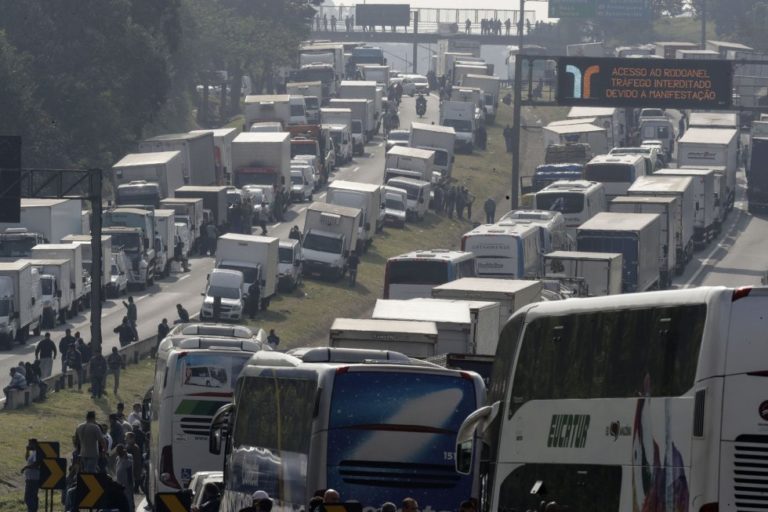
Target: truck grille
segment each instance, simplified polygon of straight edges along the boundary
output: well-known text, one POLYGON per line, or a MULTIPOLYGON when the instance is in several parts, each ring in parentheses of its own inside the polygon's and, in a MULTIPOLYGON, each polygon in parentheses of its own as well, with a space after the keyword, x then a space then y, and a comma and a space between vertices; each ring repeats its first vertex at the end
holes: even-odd
POLYGON ((453 488, 456 484, 460 477, 455 471, 453 465, 421 464, 373 461, 342 461, 339 465, 339 474, 345 483, 372 486, 394 488, 423 488, 432 489, 453 488))
POLYGON ((752 511, 768 511, 768 435, 742 435, 737 437, 734 446, 734 493, 736 510, 745 512, 752 511))
POLYGON ((212 417, 181 417, 180 424, 181 430, 186 434, 209 437, 209 429, 212 417))

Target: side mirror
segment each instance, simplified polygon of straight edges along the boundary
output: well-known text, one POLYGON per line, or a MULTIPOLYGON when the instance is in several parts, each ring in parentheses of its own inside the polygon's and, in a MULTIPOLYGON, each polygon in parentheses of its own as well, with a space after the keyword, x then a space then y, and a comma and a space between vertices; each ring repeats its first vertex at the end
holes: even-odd
POLYGON ((201 292, 200 295, 204 297, 207 295, 203 292, 201 292))

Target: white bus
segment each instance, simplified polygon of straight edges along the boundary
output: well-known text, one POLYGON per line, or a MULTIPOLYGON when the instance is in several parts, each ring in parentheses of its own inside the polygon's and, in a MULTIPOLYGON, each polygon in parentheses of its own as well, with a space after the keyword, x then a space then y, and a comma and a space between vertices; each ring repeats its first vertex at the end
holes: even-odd
POLYGON ((533 208, 540 210, 548 210, 560 212, 564 216, 568 234, 574 237, 578 227, 598 213, 607 210, 606 190, 603 184, 584 180, 561 180, 553 183, 535 193, 533 208))
POLYGON ((475 257, 475 274, 480 277, 491 277, 513 279, 539 278, 543 272, 541 267, 543 250, 541 246, 541 237, 540 233, 543 229, 539 225, 523 224, 506 224, 502 225, 487 224, 479 226, 463 235, 461 241, 461 250, 473 253, 475 257))
POLYGON ((564 216, 559 212, 547 210, 512 210, 503 215, 496 224, 502 225, 511 224, 531 224, 541 226, 541 246, 544 253, 561 250, 570 250, 574 244, 568 235, 564 216))
POLYGON ((284 512, 303 510, 315 491, 332 487, 345 499, 359 500, 365 512, 373 512, 386 501, 400 502, 403 498, 414 497, 424 511, 447 512, 469 496, 475 496, 478 489, 477 472, 465 475, 456 474, 454 464, 454 440, 463 419, 485 400, 485 388, 479 374, 450 370, 391 351, 314 347, 292 350, 287 353, 259 352, 248 363, 237 382, 233 403, 218 411, 211 430, 211 448, 215 453, 226 447, 225 490, 219 511, 237 512, 251 503, 251 495, 257 490, 265 490, 274 501, 275 508, 284 512))
POLYGON ((637 178, 645 175, 646 167, 644 156, 636 154, 630 155, 598 155, 584 166, 584 179, 604 184, 606 198, 608 202, 615 197, 626 195, 627 191, 637 178))
POLYGON ((432 250, 418 250, 388 259, 385 269, 385 277, 383 298, 390 299, 430 298, 432 287, 464 277, 475 277, 475 256, 469 252, 434 249, 432 250))
POLYGON ((464 473, 481 460, 482 511, 534 509, 542 498, 574 511, 706 511, 765 510, 768 484, 768 346, 765 334, 768 330, 768 288, 699 288, 536 303, 515 312, 500 336, 487 404, 467 418, 457 439, 457 469, 464 473), (483 435, 485 456, 472 451, 475 434, 483 435))
POLYGON ((187 486, 196 471, 219 470, 223 467, 223 457, 208 454, 209 430, 212 417, 221 406, 231 402, 234 385, 241 370, 252 355, 262 349, 267 334, 260 328, 256 334, 246 327, 214 324, 183 324, 175 327, 161 343, 158 349, 151 402, 151 429, 148 500, 152 500, 157 492, 176 492, 187 486))

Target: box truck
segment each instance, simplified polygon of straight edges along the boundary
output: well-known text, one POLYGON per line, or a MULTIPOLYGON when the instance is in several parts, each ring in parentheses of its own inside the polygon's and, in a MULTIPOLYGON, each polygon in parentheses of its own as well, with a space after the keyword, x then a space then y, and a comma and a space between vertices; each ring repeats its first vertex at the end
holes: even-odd
POLYGON ((558 124, 549 124, 543 128, 544 142, 545 148, 551 145, 581 143, 589 144, 592 154, 597 155, 606 154, 610 148, 607 135, 607 131, 605 128, 590 124, 570 124, 566 125, 558 124))
POLYGON ((44 329, 54 329, 56 325, 66 323, 67 319, 74 316, 76 312, 74 306, 74 290, 68 285, 71 281, 70 274, 70 260, 59 258, 26 258, 18 261, 24 261, 36 269, 39 275, 41 292, 41 309, 42 321, 40 327, 44 329))
POLYGON ((202 199, 204 212, 203 217, 205 223, 207 210, 208 221, 213 223, 220 231, 225 231, 228 220, 228 209, 227 192, 228 188, 225 186, 211 186, 207 187, 199 186, 186 186, 176 189, 175 198, 187 198, 202 199))
POLYGON ((85 308, 86 299, 84 291, 84 285, 85 281, 83 271, 83 247, 78 243, 60 243, 56 244, 43 244, 36 246, 32 249, 32 258, 43 259, 65 259, 69 261, 69 271, 70 283, 61 283, 61 287, 68 286, 72 291, 72 306, 70 313, 73 315, 85 308))
POLYGON ((435 322, 379 319, 366 319, 336 318, 331 326, 329 334, 329 346, 343 348, 390 350, 402 353, 410 357, 422 359, 433 356, 436 352, 438 341, 438 330, 435 322))
POLYGON ((467 153, 472 153, 475 143, 475 133, 478 127, 475 115, 475 105, 467 102, 445 100, 440 105, 440 112, 439 125, 449 127, 455 129, 454 150, 457 151, 461 150, 467 153))
POLYGON ((244 104, 244 112, 245 122, 243 132, 248 132, 253 124, 263 122, 278 122, 284 127, 290 124, 291 114, 290 95, 284 94, 282 95, 249 95, 245 97, 244 104))
POLYGON ((343 277, 347 270, 347 264, 348 258, 352 251, 362 252, 361 248, 358 243, 358 229, 362 216, 361 209, 316 202, 307 207, 303 235, 304 274, 314 274, 339 279, 343 277))
POLYGON ((129 154, 124 157, 112 167, 112 175, 116 205, 144 205, 158 208, 160 200, 172 196, 175 190, 185 184, 183 172, 183 159, 180 151, 166 151, 162 152, 140 153, 129 154))
POLYGON ((242 294, 247 297, 251 285, 258 282, 260 289, 260 309, 265 310, 269 305, 272 297, 276 294, 277 285, 279 247, 279 239, 271 237, 248 235, 230 233, 220 236, 218 240, 216 254, 216 268, 241 271, 243 275, 242 294))
POLYGON ((362 124, 362 130, 365 135, 365 142, 372 140, 376 133, 376 128, 375 109, 373 101, 366 99, 331 99, 329 103, 329 108, 349 108, 352 113, 352 133, 356 133, 355 121, 359 120, 362 124))
POLYGON ((732 210, 735 198, 736 184, 736 175, 739 165, 739 130, 731 128, 689 128, 678 141, 678 149, 677 153, 678 167, 705 168, 710 168, 723 175, 723 180, 720 191, 717 191, 719 201, 726 212, 732 210))
POLYGON ((269 133, 252 133, 248 132, 237 135, 232 145, 233 169, 233 184, 240 188, 246 185, 266 185, 272 187, 276 195, 288 196, 288 188, 290 184, 290 136, 287 132, 269 133))
POLYGON ((82 201, 74 199, 51 199, 21 198, 20 223, 0 223, 0 233, 9 229, 24 228, 30 233, 37 233, 49 242, 56 242, 65 236, 72 234, 82 234, 82 201))
POLYGON ((623 146, 625 141, 626 131, 625 127, 626 121, 626 115, 624 109, 609 107, 589 107, 578 106, 571 107, 567 115, 568 119, 590 118, 589 123, 606 129, 606 133, 608 138, 608 144, 612 147, 623 146))
POLYGON ((434 159, 433 164, 434 172, 440 173, 440 181, 451 179, 453 164, 455 160, 454 151, 456 140, 456 132, 453 127, 412 122, 410 131, 409 144, 412 148, 416 148, 434 151, 434 159))
POLYGON ((575 295, 580 297, 622 294, 622 276, 623 256, 619 253, 587 252, 579 251, 555 251, 544 256, 545 278, 558 280, 564 285, 574 291, 575 295))
MULTIPOLYGON (((102 235, 101 240, 101 275, 102 297, 105 297, 105 293, 107 285, 111 280, 111 263, 110 259, 112 252, 112 240, 110 235, 102 235)), ((91 276, 93 273, 92 268, 94 257, 91 243, 92 239, 90 235, 70 235, 61 239, 60 242, 65 244, 76 243, 82 245, 82 263, 84 268, 91 276)))
POLYGON ((339 91, 339 99, 363 99, 372 101, 374 108, 374 116, 376 123, 376 128, 375 132, 377 133, 381 123, 383 111, 382 96, 377 92, 378 86, 375 81, 357 80, 349 80, 340 82, 339 91))
POLYGON ((431 183, 435 181, 433 171, 435 152, 431 150, 410 147, 396 146, 388 151, 385 157, 384 182, 395 177, 404 177, 429 182, 431 183))
POLYGON ((495 119, 499 104, 499 100, 501 85, 501 78, 482 74, 477 74, 469 73, 463 79, 462 84, 463 86, 479 88, 484 92, 484 103, 486 111, 486 117, 491 124, 495 119))
POLYGON ((381 185, 369 184, 349 181, 335 180, 328 187, 326 198, 327 203, 359 209, 362 213, 359 226, 358 239, 365 249, 371 245, 374 235, 383 228, 384 218, 383 200, 381 196, 381 185))
POLYGON ((633 214, 602 212, 586 222, 577 229, 576 241, 577 251, 621 253, 623 258, 622 263, 622 291, 626 293, 647 291, 658 286, 660 277, 659 270, 659 255, 661 250, 659 242, 660 218, 659 214, 633 214))
POLYGON ((18 260, 13 262, 0 262, 0 347, 7 350, 11 349, 14 341, 24 342, 29 338, 30 332, 39 335, 42 323, 42 296, 40 276, 37 270, 23 260, 18 260))
POLYGON ((206 186, 217 184, 214 137, 211 133, 179 133, 156 136, 139 143, 139 152, 144 153, 155 152, 178 151, 182 154, 182 172, 185 184, 206 186))
POLYGON ((667 168, 656 171, 655 175, 662 176, 674 176, 691 177, 693 186, 694 206, 694 232, 693 237, 695 246, 702 248, 717 236, 720 230, 721 218, 719 214, 720 206, 715 188, 717 173, 712 169, 695 169, 687 168, 667 168))
POLYGON ((188 198, 178 197, 163 199, 160 203, 160 207, 166 209, 171 209, 175 211, 175 218, 176 222, 181 222, 187 225, 191 238, 191 250, 196 250, 198 242, 202 234, 203 220, 204 219, 203 210, 204 210, 202 197, 197 198, 191 197, 188 198))
POLYGON ((232 142, 239 132, 238 128, 221 128, 217 129, 194 130, 190 132, 191 134, 206 133, 211 133, 213 137, 215 149, 215 161, 217 172, 217 183, 222 185, 231 183, 232 164, 231 149, 232 142))
POLYGON ((747 192, 748 208, 749 212, 754 213, 762 212, 768 209, 768 138, 762 137, 753 137, 751 146, 749 166, 746 173, 747 183, 747 192))

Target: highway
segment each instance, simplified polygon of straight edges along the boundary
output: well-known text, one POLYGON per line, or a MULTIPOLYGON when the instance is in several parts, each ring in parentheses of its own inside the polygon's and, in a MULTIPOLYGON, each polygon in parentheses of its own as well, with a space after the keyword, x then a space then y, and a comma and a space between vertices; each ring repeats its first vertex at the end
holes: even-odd
MULTIPOLYGON (((138 315, 137 328, 140 340, 155 335, 158 324, 166 317, 171 324, 177 319, 176 304, 180 303, 193 315, 199 313, 207 276, 215 264, 212 257, 195 257, 190 260, 192 270, 188 273, 173 274, 169 277, 161 280, 144 292, 130 291, 137 305, 138 315)), ((348 165, 338 169, 331 175, 331 180, 338 179, 369 183, 380 183, 383 177, 384 163, 384 137, 377 137, 373 142, 368 144, 364 155, 357 157, 348 165)), ((117 335, 112 332, 121 322, 126 310, 121 303, 126 297, 110 299, 103 304, 102 325, 103 354, 107 355, 113 346, 119 346, 117 335)), ((13 350, 0 352, 0 375, 8 376, 10 368, 17 365, 19 361, 33 361, 36 339, 24 345, 15 344, 13 350)), ((268 226, 268 235, 287 239, 290 228, 295 224, 302 228, 308 203, 294 203, 282 222, 268 226)), ((67 327, 71 328, 73 333, 79 330, 86 343, 90 341, 90 315, 88 311, 74 318, 67 324, 51 332, 52 338, 57 345, 67 327)), ((400 110, 401 127, 408 128, 411 122, 417 119, 414 99, 404 96, 400 110)), ((428 111, 422 122, 438 121, 438 96, 429 96, 428 111)), ((314 194, 314 201, 325 201, 325 191, 314 194)), ((61 370, 60 358, 54 362, 54 373, 61 370)), ((260 233, 260 228, 254 228, 254 234, 260 233)))

